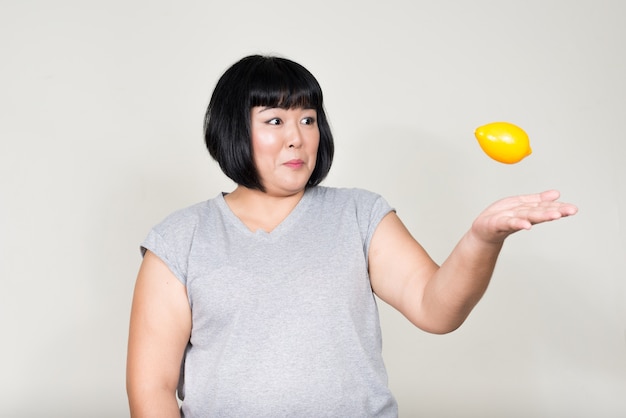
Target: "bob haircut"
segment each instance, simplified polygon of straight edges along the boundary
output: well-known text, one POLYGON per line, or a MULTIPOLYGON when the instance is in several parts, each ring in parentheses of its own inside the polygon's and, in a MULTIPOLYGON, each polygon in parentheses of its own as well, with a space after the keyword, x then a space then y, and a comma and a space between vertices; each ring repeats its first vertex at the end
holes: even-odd
POLYGON ((204 118, 204 134, 206 146, 210 154, 219 164, 222 171, 237 184, 249 188, 265 191, 253 159, 251 136, 251 109, 256 106, 276 107, 285 109, 308 108, 316 110, 320 138, 315 167, 307 183, 306 188, 318 185, 327 175, 332 164, 334 149, 333 136, 323 106, 323 96, 321 88, 314 76, 300 64, 284 58, 270 56, 250 55, 233 64, 220 78, 213 92, 204 118))

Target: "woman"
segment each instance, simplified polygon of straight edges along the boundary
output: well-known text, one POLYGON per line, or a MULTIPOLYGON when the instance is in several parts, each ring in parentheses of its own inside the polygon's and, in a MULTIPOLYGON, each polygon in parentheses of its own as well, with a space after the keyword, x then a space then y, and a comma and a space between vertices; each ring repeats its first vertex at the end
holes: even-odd
POLYGON ((238 183, 234 191, 176 212, 152 229, 142 245, 144 257, 137 279, 131 317, 127 372, 127 387, 132 417, 397 417, 397 405, 389 390, 381 352, 381 336, 374 294, 401 312, 416 326, 430 333, 448 333, 460 326, 484 293, 505 238, 516 231, 576 213, 576 206, 557 202, 558 191, 504 199, 492 205, 478 217, 444 263, 439 267, 407 230, 384 198, 365 190, 319 187, 330 168, 333 155, 333 138, 324 112, 322 92, 314 76, 302 66, 284 58, 252 56, 242 59, 227 70, 216 85, 205 118, 206 147, 228 177, 238 183))

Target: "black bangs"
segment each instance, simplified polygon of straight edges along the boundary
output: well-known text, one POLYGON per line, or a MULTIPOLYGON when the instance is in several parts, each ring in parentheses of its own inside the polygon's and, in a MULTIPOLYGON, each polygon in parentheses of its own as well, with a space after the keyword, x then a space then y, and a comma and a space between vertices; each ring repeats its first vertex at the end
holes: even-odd
POLYGON ((323 100, 321 88, 316 80, 308 70, 293 61, 268 57, 256 67, 251 75, 249 93, 250 107, 258 106, 275 107, 287 109, 302 108, 321 109, 323 100))

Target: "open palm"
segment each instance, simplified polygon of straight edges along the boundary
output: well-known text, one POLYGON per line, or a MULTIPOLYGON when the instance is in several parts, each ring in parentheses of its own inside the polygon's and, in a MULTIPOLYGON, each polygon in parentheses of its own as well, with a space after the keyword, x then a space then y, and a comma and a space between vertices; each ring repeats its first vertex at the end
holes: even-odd
POLYGON ((577 211, 577 207, 571 204, 557 201, 561 193, 555 190, 549 190, 541 193, 515 196, 502 199, 492 204, 480 214, 472 224, 472 233, 478 238, 486 242, 495 243, 502 243, 506 237, 520 230, 527 230, 536 224, 559 219, 563 217, 574 215, 577 211))

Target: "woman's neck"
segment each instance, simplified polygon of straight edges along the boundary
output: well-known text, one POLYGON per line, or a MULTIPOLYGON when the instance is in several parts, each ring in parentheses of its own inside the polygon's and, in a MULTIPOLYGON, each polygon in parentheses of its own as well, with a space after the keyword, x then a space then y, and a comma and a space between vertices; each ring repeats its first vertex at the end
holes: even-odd
POLYGON ((304 190, 291 195, 280 196, 270 195, 264 192, 254 189, 250 189, 239 185, 235 190, 224 197, 227 204, 231 210, 241 221, 249 229, 254 232, 259 229, 269 233, 284 221, 301 200, 304 194, 304 190))

